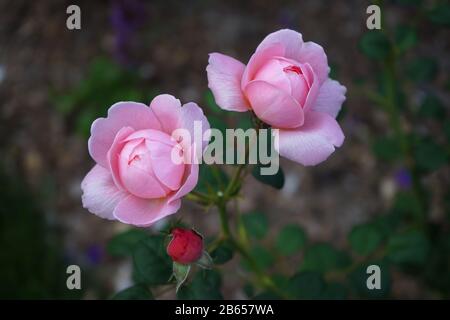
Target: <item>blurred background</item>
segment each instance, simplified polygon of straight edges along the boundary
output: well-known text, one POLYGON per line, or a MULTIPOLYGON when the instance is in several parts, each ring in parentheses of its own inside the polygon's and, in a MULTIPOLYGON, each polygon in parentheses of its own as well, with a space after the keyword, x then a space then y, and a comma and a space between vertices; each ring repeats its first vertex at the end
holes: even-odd
MULTIPOLYGON (((0 298, 72 298, 95 299, 107 298, 133 283, 131 259, 116 253, 109 243, 115 235, 128 230, 128 226, 101 219, 82 208, 80 182, 94 164, 87 151, 90 124, 116 101, 131 100, 147 103, 158 93, 170 93, 185 102, 195 101, 202 106, 215 127, 246 125, 242 116, 219 112, 207 87, 206 69, 209 52, 219 52, 230 55, 246 63, 256 47, 267 34, 282 28, 290 28, 301 32, 305 41, 314 41, 325 48, 332 71, 331 76, 347 87, 347 100, 338 118, 346 137, 345 143, 325 163, 309 168, 281 159, 286 181, 283 189, 277 191, 249 176, 243 188, 240 209, 245 215, 261 264, 279 281, 299 268, 313 272, 318 271, 336 280, 338 298, 448 298, 450 294, 450 234, 449 160, 450 18, 448 2, 419 0, 375 1, 328 1, 322 0, 286 1, 206 1, 202 0, 174 1, 115 0, 107 1, 44 1, 0 0, 0 298), (383 290, 375 294, 365 291, 360 268, 370 261, 380 261, 388 270, 383 276, 383 290), (278 233, 286 226, 299 225, 298 254, 283 254, 278 233), (368 32, 366 8, 373 3, 382 5, 383 32, 368 32), (66 267, 71 264, 81 265, 82 290, 66 289, 66 267), (68 30, 66 9, 72 3, 81 7, 81 30, 68 30), (351 266, 339 269, 344 256, 351 266)), ((226 299, 246 299, 253 295, 253 288, 246 283, 237 257, 220 268, 224 279, 221 292, 226 299)), ((177 217, 209 237, 219 231, 218 215, 185 200, 177 217)), ((173 298, 175 293, 161 291, 157 298, 173 298)))

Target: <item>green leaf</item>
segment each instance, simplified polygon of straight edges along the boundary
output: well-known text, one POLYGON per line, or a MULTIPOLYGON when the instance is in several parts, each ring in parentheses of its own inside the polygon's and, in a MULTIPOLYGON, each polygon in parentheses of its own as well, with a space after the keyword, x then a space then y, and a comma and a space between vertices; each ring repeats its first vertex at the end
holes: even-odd
POLYGON ((391 289, 391 279, 389 267, 387 263, 380 261, 374 261, 365 263, 353 271, 348 277, 348 283, 350 284, 353 294, 360 298, 364 298, 379 299, 388 297, 391 289), (367 280, 372 275, 367 273, 367 267, 371 265, 376 265, 380 267, 380 289, 368 289, 367 284, 367 280))
POLYGON ((108 243, 106 248, 108 253, 113 256, 131 256, 136 245, 142 240, 149 236, 148 233, 140 229, 132 229, 121 233, 113 237, 108 243))
POLYGON ((156 285, 167 284, 172 272, 172 262, 166 251, 164 237, 160 236, 152 236, 141 241, 136 247, 133 254, 134 267, 145 282, 150 285, 156 285))
POLYGON ((211 252, 211 256, 215 264, 223 264, 227 262, 232 259, 233 255, 233 249, 230 243, 225 242, 223 243, 222 243, 215 249, 211 252))
POLYGON ((437 120, 440 120, 445 119, 446 112, 445 108, 443 104, 438 97, 432 94, 428 94, 421 105, 418 114, 420 117, 433 118, 437 120))
MULTIPOLYGON (((252 256, 257 265, 262 269, 267 269, 273 265, 275 261, 275 260, 272 254, 265 248, 257 245, 251 248, 251 252, 250 253, 252 256)), ((251 267, 247 261, 248 260, 242 260, 241 263, 242 267, 246 269, 247 270, 251 270, 251 267)))
POLYGON ((408 76, 412 81, 417 82, 429 82, 433 80, 436 76, 438 70, 438 66, 435 60, 431 58, 425 57, 419 57, 414 60, 407 65, 406 72, 408 76))
POLYGON ((414 153, 417 164, 421 169, 426 170, 433 171, 438 169, 447 163, 447 154, 444 148, 434 142, 430 139, 424 139, 417 144, 415 148, 414 153))
POLYGON ((221 190, 223 191, 228 184, 229 178, 225 172, 219 167, 215 165, 208 165, 204 163, 200 165, 199 172, 199 176, 198 183, 194 190, 198 192, 205 193, 216 192, 221 190))
POLYGON ((299 225, 291 224, 293 225, 288 225, 283 228, 280 232, 277 238, 276 243, 276 247, 279 253, 286 256, 294 254, 304 247, 306 240, 306 235, 303 229, 299 225))
POLYGON ((138 284, 140 285, 135 285, 121 291, 116 294, 115 295, 112 299, 117 300, 153 300, 154 298, 150 290, 144 285, 138 284))
POLYGON ((398 26, 395 31, 395 42, 396 46, 400 53, 403 53, 414 46, 417 42, 417 34, 414 28, 407 26, 398 26))
POLYGON ((293 297, 297 299, 318 299, 323 291, 325 284, 322 277, 319 273, 313 272, 301 272, 294 275, 289 281, 287 289, 288 293, 293 297))
POLYGON ((438 5, 428 12, 428 17, 430 21, 438 25, 441 25, 449 27, 450 25, 450 4, 446 3, 443 3, 438 5))
POLYGON ((328 244, 324 243, 320 243, 312 246, 308 248, 305 254, 300 270, 305 271, 326 272, 338 269, 342 269, 349 265, 350 259, 346 253, 338 250, 334 248, 328 244))
POLYGON ((197 273, 193 279, 191 283, 180 288, 177 294, 177 298, 183 300, 222 300, 223 297, 220 291, 221 281, 220 274, 213 270, 204 270, 197 273))
POLYGON ((380 60, 386 58, 390 51, 390 43, 388 38, 381 31, 377 30, 373 30, 365 33, 361 39, 359 43, 359 47, 363 54, 372 59, 380 60))
POLYGON ((284 185, 285 179, 284 173, 281 167, 281 165, 278 170, 275 174, 271 175, 263 175, 261 171, 261 169, 269 166, 258 164, 257 164, 253 166, 252 173, 253 177, 259 181, 270 186, 271 186, 276 189, 282 189, 284 185))
POLYGON ((176 292, 178 292, 180 288, 186 280, 189 274, 191 267, 190 265, 178 264, 180 263, 173 262, 173 274, 177 283, 176 288, 176 292))
POLYGON ((380 231, 375 224, 369 223, 370 224, 359 225, 354 227, 349 235, 349 242, 353 250, 358 254, 364 256, 371 254, 374 250, 378 248, 381 243, 383 239, 383 235, 380 231))
POLYGON ((429 241, 423 233, 417 230, 412 230, 401 234, 394 234, 389 240, 387 247, 387 258, 394 263, 402 265, 422 265, 426 262, 430 247, 429 241))
POLYGON ((372 147, 374 152, 375 156, 381 160, 388 161, 393 161, 401 157, 401 151, 400 146, 396 139, 392 137, 380 137, 375 140, 372 147))
POLYGON ((348 292, 347 288, 343 285, 339 283, 329 283, 331 284, 326 284, 325 288, 322 291, 320 295, 320 299, 331 300, 343 300, 347 298, 348 292))
POLYGON ((245 227, 249 235, 257 239, 261 239, 264 238, 268 231, 268 221, 267 216, 261 213, 257 212, 253 212, 242 215, 242 220, 245 227))
POLYGON ((406 191, 402 192, 399 192, 396 194, 392 208, 392 211, 399 215, 403 217, 416 217, 421 214, 420 203, 418 198, 411 192, 406 191))

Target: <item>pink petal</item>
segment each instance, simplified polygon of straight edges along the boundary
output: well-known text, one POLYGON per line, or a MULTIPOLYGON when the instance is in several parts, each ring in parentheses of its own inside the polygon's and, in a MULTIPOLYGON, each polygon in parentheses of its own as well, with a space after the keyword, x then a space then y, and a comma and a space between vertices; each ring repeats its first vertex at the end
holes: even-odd
POLYGON ((335 118, 338 114, 344 101, 345 101, 346 87, 342 86, 339 82, 331 79, 327 79, 320 88, 318 94, 317 98, 312 110, 320 112, 326 113, 335 118))
POLYGON ((209 63, 206 69, 208 80, 208 86, 211 90, 214 96, 216 102, 223 110, 242 112, 248 111, 248 104, 243 95, 240 84, 245 67, 245 65, 239 61, 231 57, 218 53, 211 53, 209 56, 209 63))
POLYGON ((150 110, 145 104, 133 102, 118 102, 109 108, 107 118, 99 118, 92 123, 91 130, 91 135, 88 142, 88 147, 91 157, 99 164, 106 168, 108 167, 106 156, 118 131, 122 128, 128 126, 136 130, 145 129, 160 129, 159 123, 150 110))
POLYGON ((288 29, 283 29, 270 34, 263 40, 257 48, 256 52, 264 50, 276 44, 281 44, 284 49, 284 57, 299 61, 300 52, 302 48, 303 42, 302 35, 295 31, 288 29))
MULTIPOLYGON (((186 164, 185 167, 185 172, 184 183, 177 192, 170 197, 169 202, 175 201, 179 199, 193 190, 197 184, 198 180, 199 171, 199 167, 198 162, 194 161, 195 154, 192 150, 191 153, 191 163, 190 165, 186 164)), ((196 146, 191 147, 194 149, 195 147, 196 146)))
POLYGON ((245 92, 245 88, 250 81, 254 80, 256 74, 262 66, 266 63, 271 59, 278 56, 283 57, 285 52, 285 49, 281 43, 275 43, 271 45, 263 48, 262 48, 254 53, 251 57, 244 71, 242 78, 241 85, 241 89, 245 92))
POLYGON ((112 179, 112 177, 109 171, 100 165, 95 165, 89 172, 83 180, 81 184, 82 193, 82 203, 84 208, 97 215, 103 218, 112 220, 114 219, 113 212, 118 203, 127 196, 127 193, 120 190, 116 187, 112 179))
POLYGON ((308 83, 310 87, 310 88, 307 94, 303 109, 306 114, 314 105, 316 101, 319 90, 320 85, 316 75, 312 68, 309 64, 303 64, 302 66, 302 70, 308 83))
POLYGON ((328 76, 330 68, 329 69, 327 58, 323 48, 319 45, 313 42, 305 42, 302 47, 298 59, 298 61, 302 63, 306 63, 310 64, 313 70, 317 76, 320 83, 324 83, 328 76))
MULTIPOLYGON (((202 151, 208 145, 209 141, 209 137, 204 134, 210 129, 210 125, 201 108, 195 103, 190 102, 183 105, 183 107, 179 109, 180 114, 180 118, 179 127, 186 129, 190 132, 191 136, 191 144, 195 142, 202 146, 202 151), (204 141, 195 141, 197 134, 204 141), (201 131, 195 133, 195 123, 201 131)), ((191 146, 185 146, 186 148, 191 146)))
POLYGON ((161 130, 170 135, 171 135, 173 131, 180 127, 178 126, 179 118, 179 111, 181 107, 181 102, 173 96, 168 94, 162 94, 157 96, 152 100, 150 104, 150 108, 153 113, 160 124, 161 130))
POLYGON ((325 160, 334 152, 335 148, 341 146, 344 140, 344 135, 339 125, 336 120, 327 114, 311 111, 306 116, 304 125, 300 128, 295 130, 279 130, 279 143, 278 152, 282 156, 306 166, 318 164, 325 160))
POLYGON ((169 203, 166 198, 152 199, 144 199, 131 195, 130 195, 118 203, 114 211, 114 217, 118 220, 124 223, 142 227, 148 226, 161 219, 178 211, 181 205, 181 200, 173 201, 169 203))
POLYGON ((119 156, 123 146, 127 143, 126 140, 127 137, 135 131, 130 127, 124 127, 119 131, 115 137, 110 149, 107 153, 108 167, 112 175, 113 180, 119 189, 125 189, 121 180, 120 173, 119 156))
POLYGON ((296 100, 290 95, 275 87, 274 86, 263 81, 251 81, 246 88, 246 94, 256 115, 265 122, 277 128, 295 128, 301 126, 303 123, 304 117, 302 108, 296 100))

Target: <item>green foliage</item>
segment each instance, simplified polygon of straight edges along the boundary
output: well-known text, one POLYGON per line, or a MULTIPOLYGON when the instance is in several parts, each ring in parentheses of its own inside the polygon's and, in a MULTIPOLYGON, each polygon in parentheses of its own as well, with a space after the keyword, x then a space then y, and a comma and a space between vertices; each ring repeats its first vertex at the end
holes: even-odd
POLYGON ((268 231, 269 226, 267 216, 262 213, 258 212, 252 212, 243 215, 242 218, 244 226, 249 234, 251 236, 257 239, 261 239, 264 238, 268 231))
POLYGON ((403 53, 407 51, 409 49, 415 46, 417 42, 417 35, 416 31, 413 27, 407 26, 398 26, 395 31, 395 44, 397 49, 399 53, 403 53))
POLYGON ((198 183, 194 190, 198 192, 207 193, 213 193, 219 191, 219 190, 224 191, 225 187, 229 184, 229 178, 225 172, 218 166, 214 165, 200 164, 198 183))
POLYGON ((394 263, 407 266, 410 265, 423 265, 426 261, 430 248, 430 243, 424 233, 418 230, 412 230, 399 234, 393 234, 388 241, 387 250, 387 258, 394 263))
POLYGON ((396 160, 401 157, 401 150, 400 146, 398 142, 395 138, 391 137, 380 137, 375 140, 372 147, 375 156, 381 160, 392 161, 396 160))
MULTIPOLYGON (((64 261, 62 248, 58 245, 62 243, 61 236, 46 223, 45 212, 41 207, 36 197, 30 192, 21 175, 8 168, 8 175, 3 170, 3 164, 0 160, 0 244, 1 248, 0 261, 0 299, 66 299, 79 298, 83 292, 85 287, 80 290, 68 290, 66 286, 66 268, 74 260, 64 261)), ((87 286, 89 279, 82 277, 83 284, 87 286)))
POLYGON ((288 294, 296 299, 319 299, 325 287, 325 283, 320 273, 314 272, 301 272, 296 274, 290 279, 288 285, 287 290, 288 294))
POLYGON ((252 174, 255 179, 276 189, 282 189, 284 185, 285 179, 284 173, 281 167, 281 165, 278 170, 275 174, 271 175, 265 175, 261 173, 261 168, 268 167, 266 166, 258 164, 257 164, 253 166, 252 173, 252 174))
POLYGON ((85 137, 89 136, 90 127, 93 121, 99 117, 105 117, 109 107, 119 101, 141 101, 147 104, 155 94, 154 92, 145 95, 138 89, 138 76, 131 72, 121 69, 122 68, 108 59, 100 58, 93 61, 89 68, 86 78, 84 79, 67 93, 63 94, 53 94, 53 100, 56 110, 62 114, 74 128, 77 133, 85 137))
POLYGON ((138 284, 140 285, 135 285, 125 289, 117 293, 113 298, 115 300, 152 300, 154 299, 152 294, 150 290, 144 285, 138 284))
POLYGON ((142 240, 148 237, 148 233, 140 229, 132 229, 121 233, 115 236, 108 242, 107 247, 107 251, 110 255, 115 256, 131 256, 136 245, 142 240))
POLYGON ((330 271, 341 269, 347 267, 350 263, 350 259, 346 253, 342 251, 336 249, 330 245, 326 243, 320 243, 313 245, 306 250, 303 262, 300 268, 301 271, 312 271, 324 273, 330 271))
POLYGON ((433 80, 436 76, 438 70, 438 66, 435 60, 431 58, 427 57, 418 57, 409 63, 407 66, 406 72, 409 79, 415 82, 429 82, 433 80))
POLYGON ((291 225, 286 225, 280 232, 277 238, 276 243, 276 247, 279 253, 286 256, 291 255, 296 253, 303 248, 306 242, 306 235, 303 229, 298 225, 293 224, 291 225))
POLYGON ((352 249, 358 254, 364 256, 371 254, 375 250, 379 247, 383 239, 383 235, 380 229, 376 224, 372 223, 366 223, 368 224, 359 225, 354 227, 349 235, 348 239, 352 249))
POLYGON ((425 98, 419 109, 418 114, 418 116, 422 117, 435 119, 438 120, 444 119, 446 114, 446 111, 444 106, 440 99, 436 96, 432 94, 428 94, 425 98))
POLYGON ((227 242, 222 242, 218 247, 211 252, 211 257, 213 260, 214 264, 223 264, 227 262, 233 258, 234 251, 232 245, 227 242))
POLYGON ((428 16, 429 20, 435 24, 444 26, 449 27, 450 25, 450 4, 445 2, 440 4, 439 4, 433 8, 433 9, 428 12, 428 16))
POLYGON ((199 300, 203 299, 210 300, 222 300, 223 298, 222 294, 220 291, 221 283, 221 279, 220 275, 217 271, 211 270, 204 270, 196 273, 196 274, 191 282, 181 287, 177 294, 177 299, 188 300, 199 300))
POLYGON ((145 284, 152 285, 158 285, 167 284, 172 273, 172 263, 170 258, 165 251, 165 240, 163 236, 158 236, 151 236, 139 242, 135 248, 133 254, 133 261, 135 270, 137 271, 140 278, 145 284))
POLYGON ((414 154, 418 167, 425 171, 433 171, 438 169, 442 166, 448 162, 448 156, 445 149, 430 139, 422 139, 417 141, 414 152, 414 154))
POLYGON ((378 30, 371 30, 373 31, 366 32, 361 39, 359 43, 359 47, 363 54, 372 59, 381 60, 387 57, 391 49, 391 45, 389 40, 382 31, 378 30))
MULTIPOLYGON (((256 245, 250 249, 251 254, 253 257, 257 265, 262 269, 268 269, 274 264, 275 260, 273 255, 265 247, 258 245, 256 245)), ((242 264, 245 268, 249 270, 251 268, 250 267, 246 260, 242 260, 242 264)))

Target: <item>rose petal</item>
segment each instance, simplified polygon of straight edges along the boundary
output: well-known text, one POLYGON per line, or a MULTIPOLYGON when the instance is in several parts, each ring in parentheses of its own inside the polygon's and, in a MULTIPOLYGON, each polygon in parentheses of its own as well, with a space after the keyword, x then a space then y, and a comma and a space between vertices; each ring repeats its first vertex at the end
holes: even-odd
POLYGON ((310 65, 317 76, 320 83, 324 83, 328 76, 330 69, 328 65, 327 57, 324 51, 323 47, 313 42, 305 42, 302 47, 298 59, 299 62, 303 63, 307 63, 310 65))
POLYGON ((282 156, 306 166, 318 164, 326 159, 334 152, 335 148, 341 146, 344 140, 344 135, 339 125, 336 120, 327 114, 311 111, 306 116, 304 125, 300 128, 295 130, 279 130, 279 141, 278 152, 282 156))
POLYGON ((92 123, 91 130, 91 135, 88 142, 88 147, 91 157, 99 164, 108 169, 107 157, 107 153, 111 146, 117 133, 121 128, 129 126, 136 130, 147 129, 154 129, 161 130, 160 125, 151 110, 145 104, 133 102, 118 102, 109 108, 107 118, 99 118, 92 123))
POLYGON ((327 79, 319 89, 318 95, 312 110, 320 112, 326 113, 335 118, 338 114, 344 101, 345 101, 346 87, 342 85, 338 82, 331 79, 327 79))
POLYGON ((120 173, 119 158, 120 160, 120 152, 125 144, 126 143, 125 139, 135 131, 130 127, 124 127, 117 133, 112 144, 110 149, 107 153, 108 167, 112 175, 113 180, 119 189, 125 189, 121 180, 120 173))
POLYGON ((82 193, 82 203, 84 208, 97 215, 103 218, 112 220, 114 219, 113 212, 118 203, 127 196, 127 193, 120 190, 115 185, 110 172, 100 165, 95 165, 89 172, 83 180, 81 184, 82 193))
POLYGON ((181 205, 181 200, 173 201, 169 203, 166 198, 152 199, 145 199, 139 198, 133 195, 129 195, 118 203, 113 214, 116 219, 124 223, 142 227, 146 227, 163 218, 177 212, 181 205))
POLYGON ((209 63, 206 69, 208 80, 208 86, 211 90, 214 96, 216 102, 223 110, 242 112, 248 111, 248 104, 241 90, 241 81, 245 66, 243 63, 231 57, 218 53, 211 53, 209 56, 209 63))
POLYGON ((161 130, 170 135, 171 135, 173 131, 180 127, 178 126, 179 120, 179 109, 181 108, 181 104, 180 100, 171 95, 167 94, 162 94, 157 96, 152 100, 150 104, 150 108, 156 118, 159 122, 162 129, 161 130))
POLYGON ((303 123, 304 117, 302 108, 296 100, 290 95, 268 83, 263 81, 252 81, 247 86, 245 91, 247 96, 256 115, 265 122, 277 128, 295 128, 301 126, 303 123))
POLYGON ((300 54, 303 44, 303 40, 301 34, 295 31, 288 29, 283 29, 270 34, 263 40, 257 48, 255 52, 261 51, 276 44, 280 44, 283 46, 285 54, 282 56, 299 61, 300 54))

